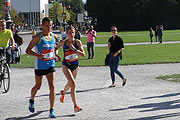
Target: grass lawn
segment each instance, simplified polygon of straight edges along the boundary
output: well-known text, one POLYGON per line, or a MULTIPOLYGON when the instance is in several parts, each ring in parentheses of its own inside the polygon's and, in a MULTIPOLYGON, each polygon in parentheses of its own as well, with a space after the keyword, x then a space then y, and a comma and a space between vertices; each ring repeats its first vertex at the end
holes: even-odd
MULTIPOLYGON (((125 46, 125 50, 123 52, 123 60, 121 61, 121 65, 143 64, 147 64, 166 63, 176 63, 180 62, 180 44, 150 44, 148 45, 141 45, 129 46, 125 46)), ((82 58, 83 57, 79 57, 80 66, 103 66, 105 57, 108 52, 107 47, 96 47, 95 50, 95 59, 91 60, 87 59, 87 50, 88 49, 84 48, 86 53, 86 57, 82 58)), ((26 55, 22 55, 21 58, 21 64, 15 65, 17 64, 13 64, 10 66, 15 67, 34 67, 34 59, 36 59, 32 56, 26 55)), ((62 62, 57 62, 56 66, 61 68, 62 62)), ((59 53, 62 59, 63 59, 62 49, 61 48, 59 53)))
MULTIPOLYGON (((121 36, 125 43, 130 43, 145 42, 150 42, 149 33, 148 31, 137 31, 133 32, 118 32, 118 35, 121 36)), ((163 41, 180 41, 180 30, 164 30, 163 41)), ((99 32, 97 33, 96 44, 107 44, 108 40, 111 36, 112 35, 111 32, 99 32)), ((82 37, 81 40, 83 44, 86 44, 87 41, 87 37, 82 37)), ((153 37, 153 41, 155 41, 155 37, 153 37)))
POLYGON ((170 75, 160 76, 156 77, 156 79, 161 79, 166 80, 172 82, 180 82, 180 74, 174 74, 170 75))

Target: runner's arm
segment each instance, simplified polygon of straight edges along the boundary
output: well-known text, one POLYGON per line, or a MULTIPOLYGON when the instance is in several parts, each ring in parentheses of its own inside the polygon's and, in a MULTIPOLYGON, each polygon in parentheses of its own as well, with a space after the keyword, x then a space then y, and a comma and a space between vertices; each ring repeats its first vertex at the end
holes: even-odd
POLYGON ((40 57, 40 58, 44 56, 43 55, 35 52, 33 50, 32 52, 32 48, 40 41, 40 35, 38 34, 36 35, 35 35, 31 41, 26 49, 26 53, 33 56, 40 57))
POLYGON ((79 50, 75 49, 74 51, 77 52, 75 53, 83 57, 85 57, 85 52, 83 48, 82 42, 79 40, 78 39, 77 44, 79 48, 79 50))

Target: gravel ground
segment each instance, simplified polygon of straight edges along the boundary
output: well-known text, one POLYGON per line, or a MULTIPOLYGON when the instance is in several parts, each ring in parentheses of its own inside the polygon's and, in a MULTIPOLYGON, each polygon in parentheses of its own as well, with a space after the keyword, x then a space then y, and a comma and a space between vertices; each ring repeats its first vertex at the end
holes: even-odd
MULTIPOLYGON (((107 66, 99 67, 81 67, 78 73, 77 80, 76 79, 77 87, 77 98, 79 106, 83 108, 83 111, 78 113, 74 113, 73 109, 73 105, 69 93, 66 94, 65 103, 59 103, 59 96, 60 98, 59 91, 63 88, 67 81, 64 76, 61 68, 56 68, 56 80, 55 85, 56 91, 55 112, 58 120, 126 120, 152 120, 156 119, 171 120, 176 120, 180 119, 180 91, 180 84, 178 83, 155 79, 159 75, 178 74, 180 69, 180 63, 175 64, 161 64, 139 65, 119 66, 119 68, 122 72, 128 79, 127 84, 123 87, 121 86, 122 82, 118 76, 116 76, 116 80, 117 86, 114 88, 107 88, 107 86, 111 84, 109 69, 107 66)), ((42 87, 37 94, 35 101, 35 113, 30 113, 28 109, 28 100, 30 97, 30 91, 34 84, 34 77, 33 68, 25 69, 11 68, 11 85, 9 93, 2 93, 3 89, 1 87, 0 98, 0 120, 28 120, 50 119, 48 116, 49 114, 49 91, 47 81, 44 76, 42 87)))

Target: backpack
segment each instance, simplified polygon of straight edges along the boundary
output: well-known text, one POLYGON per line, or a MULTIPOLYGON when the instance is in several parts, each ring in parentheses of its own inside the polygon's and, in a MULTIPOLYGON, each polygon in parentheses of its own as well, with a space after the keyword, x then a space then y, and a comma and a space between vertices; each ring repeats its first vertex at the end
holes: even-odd
POLYGON ((22 37, 19 37, 19 45, 22 45, 23 43, 24 42, 22 37))

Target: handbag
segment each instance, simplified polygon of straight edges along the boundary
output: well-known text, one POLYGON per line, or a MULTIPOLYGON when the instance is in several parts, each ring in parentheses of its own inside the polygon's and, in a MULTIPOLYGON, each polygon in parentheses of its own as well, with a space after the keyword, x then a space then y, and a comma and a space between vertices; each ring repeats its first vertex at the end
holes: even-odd
POLYGON ((108 66, 109 64, 109 54, 107 54, 105 58, 105 66, 108 66))

